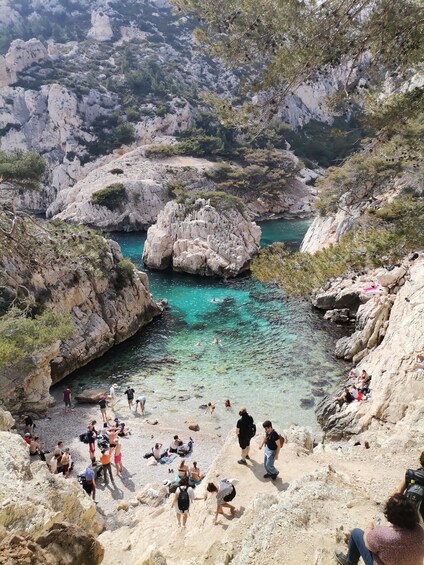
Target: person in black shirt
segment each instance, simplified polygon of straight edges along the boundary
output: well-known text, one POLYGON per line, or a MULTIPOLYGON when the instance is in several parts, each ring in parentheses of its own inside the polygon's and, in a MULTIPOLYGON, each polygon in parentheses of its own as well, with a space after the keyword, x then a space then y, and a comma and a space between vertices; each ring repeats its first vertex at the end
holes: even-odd
POLYGON ((133 402, 134 398, 135 390, 128 385, 124 393, 127 397, 129 409, 132 410, 133 402))
POLYGON ((238 437, 239 445, 241 449, 241 459, 237 462, 243 465, 247 465, 246 459, 250 459, 249 455, 250 445, 250 441, 252 437, 253 433, 253 426, 254 422, 252 417, 247 413, 247 409, 245 407, 241 407, 239 412, 240 418, 237 422, 236 429, 236 433, 238 437))
POLYGON ((263 427, 265 430, 265 436, 260 446, 260 450, 265 444, 264 462, 265 472, 264 478, 270 478, 274 481, 280 472, 275 468, 274 463, 278 458, 281 447, 280 435, 273 429, 271 421, 268 420, 263 423, 263 427))

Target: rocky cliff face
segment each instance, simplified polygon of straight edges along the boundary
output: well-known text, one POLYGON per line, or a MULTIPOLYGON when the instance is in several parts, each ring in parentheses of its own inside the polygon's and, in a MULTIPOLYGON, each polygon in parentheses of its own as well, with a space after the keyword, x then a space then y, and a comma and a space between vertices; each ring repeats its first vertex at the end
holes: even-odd
POLYGON ((158 159, 145 158, 145 148, 138 148, 110 161, 93 171, 71 188, 64 190, 50 207, 48 213, 56 218, 70 222, 87 224, 113 231, 124 231, 145 230, 155 222, 159 213, 171 198, 170 181, 177 176, 189 188, 202 186, 203 172, 212 168, 214 164, 206 160, 182 156, 158 159), (112 209, 94 203, 93 194, 117 183, 125 188, 125 195, 119 205, 112 209))
POLYGON ((259 249, 260 228, 249 220, 245 213, 234 208, 228 209, 220 209, 219 205, 211 205, 210 200, 197 199, 191 206, 170 201, 159 215, 157 223, 149 229, 143 255, 143 260, 147 266, 156 269, 165 269, 172 266, 173 270, 209 276, 216 275, 226 277, 233 277, 244 271, 248 270, 252 259, 259 249))
POLYGON ((21 238, 21 245, 16 248, 12 245, 0 257, 2 270, 2 296, 11 299, 20 288, 24 288, 38 308, 50 308, 61 314, 70 316, 73 329, 72 335, 56 345, 43 349, 0 371, 0 396, 4 405, 13 411, 24 410, 43 412, 48 407, 50 386, 83 365, 100 356, 109 349, 132 335, 161 311, 149 293, 147 276, 122 262, 122 255, 117 244, 84 230, 67 231, 60 228, 44 229, 40 226, 39 230, 31 231, 21 238), (38 236, 31 244, 30 239, 35 237, 36 232, 38 236), (32 259, 28 259, 27 253, 32 254, 32 259))
POLYGON ((98 534, 103 528, 103 524, 96 512, 96 506, 84 493, 78 484, 61 476, 51 474, 48 469, 46 463, 40 461, 30 464, 30 458, 26 444, 20 436, 7 432, 0 432, 1 439, 0 446, 1 460, 0 465, 2 480, 0 487, 0 499, 1 503, 0 524, 11 532, 23 530, 33 535, 39 535, 44 532, 55 522, 68 521, 84 529, 90 534, 98 534))
MULTIPOLYGON (((6 0, 0 24, 0 41, 5 55, 0 55, 0 149, 11 150, 16 148, 40 152, 48 160, 50 171, 43 192, 20 195, 17 202, 20 207, 44 212, 60 191, 73 185, 87 174, 98 157, 129 143, 147 143, 159 135, 173 135, 189 128, 197 108, 202 107, 198 92, 215 89, 222 95, 234 93, 237 89, 235 77, 218 63, 198 53, 192 39, 192 23, 186 18, 177 18, 166 1, 150 0, 140 3, 124 0, 120 2, 101 0, 94 1, 54 0, 43 4, 35 0, 17 5, 10 0, 6 0), (131 131, 132 135, 124 135, 122 125, 131 131)), ((339 79, 336 73, 320 85, 302 87, 285 105, 280 115, 296 128, 313 119, 331 121, 331 116, 319 106, 321 99, 334 90, 339 79)))
POLYGON ((424 391, 423 370, 409 371, 417 353, 423 349, 424 337, 422 318, 424 311, 424 256, 412 262, 405 261, 402 266, 391 271, 379 270, 357 280, 354 284, 349 280, 338 280, 326 292, 318 293, 314 300, 317 306, 324 309, 351 308, 355 311, 354 301, 361 303, 356 312, 356 324, 354 333, 349 337, 340 339, 335 350, 339 356, 359 363, 359 367, 372 375, 370 399, 362 402, 353 402, 344 411, 336 412, 333 398, 327 398, 319 407, 318 416, 329 438, 339 438, 344 435, 352 435, 368 429, 373 430, 379 429, 384 423, 394 425, 397 430, 409 430, 410 434, 424 435, 423 419, 424 409, 424 391), (382 291, 375 294, 365 292, 363 288, 370 288, 370 281, 379 281, 382 291))

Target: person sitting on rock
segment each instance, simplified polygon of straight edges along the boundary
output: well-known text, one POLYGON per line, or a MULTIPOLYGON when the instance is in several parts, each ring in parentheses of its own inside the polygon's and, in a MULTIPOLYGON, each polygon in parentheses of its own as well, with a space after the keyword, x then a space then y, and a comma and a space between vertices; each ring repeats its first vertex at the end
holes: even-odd
POLYGON ((39 436, 34 436, 33 440, 29 445, 29 452, 31 456, 39 455, 40 456, 41 460, 45 460, 44 453, 39 440, 39 436))
POLYGON ((335 402, 339 404, 340 408, 341 407, 345 404, 350 404, 354 399, 348 387, 345 387, 343 392, 337 398, 336 396, 335 402))
POLYGON ((385 506, 384 514, 391 526, 376 526, 371 522, 365 530, 355 528, 351 533, 349 541, 347 555, 335 551, 337 562, 341 565, 357 565, 361 557, 366 565, 378 564, 383 565, 417 565, 423 563, 424 555, 424 530, 419 524, 419 519, 414 504, 404 495, 398 493, 389 498, 385 506))

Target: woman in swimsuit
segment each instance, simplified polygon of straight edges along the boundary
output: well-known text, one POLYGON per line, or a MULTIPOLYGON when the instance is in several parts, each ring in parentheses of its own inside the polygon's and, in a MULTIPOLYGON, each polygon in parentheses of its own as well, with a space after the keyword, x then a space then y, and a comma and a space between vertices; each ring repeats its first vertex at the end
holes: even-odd
POLYGON ((185 464, 185 460, 183 459, 180 464, 178 468, 178 476, 182 479, 188 477, 189 469, 189 467, 185 464))
POLYGON ((202 475, 200 470, 197 466, 197 462, 193 460, 193 464, 192 466, 189 470, 190 474, 190 482, 197 483, 199 483, 205 476, 203 473, 202 475))

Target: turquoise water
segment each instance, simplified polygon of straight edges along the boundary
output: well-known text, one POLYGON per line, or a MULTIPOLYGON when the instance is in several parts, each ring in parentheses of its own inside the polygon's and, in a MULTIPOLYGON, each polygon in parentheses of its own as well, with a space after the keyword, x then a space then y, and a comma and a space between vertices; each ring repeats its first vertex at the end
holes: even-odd
MULTIPOLYGON (((189 417, 203 422, 202 429, 232 426, 239 406, 245 405, 258 421, 270 418, 283 428, 293 423, 316 426, 313 407, 302 407, 302 399, 319 400, 316 388, 328 390, 339 377, 344 366, 332 357, 335 336, 328 333, 321 318, 306 304, 289 298, 281 291, 266 287, 247 276, 227 281, 168 272, 162 273, 149 271, 150 290, 156 299, 166 298, 171 308, 135 336, 73 375, 73 386, 120 384, 122 393, 126 383, 131 383, 138 393, 147 395, 147 409, 152 417, 177 425, 189 417), (218 408, 212 419, 199 407, 213 401, 218 408), (233 411, 224 410, 223 403, 228 398, 233 402, 233 411)), ((307 220, 263 222, 262 244, 267 245, 275 241, 287 241, 293 247, 298 246, 308 225, 307 220)), ((141 256, 146 234, 113 234, 124 254, 142 269, 141 256)))

